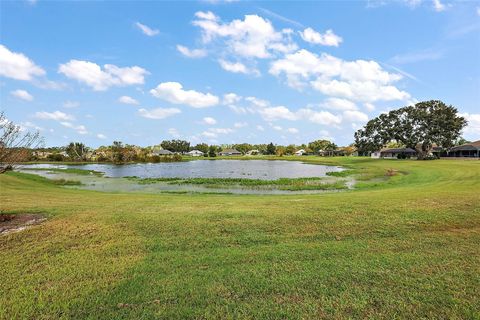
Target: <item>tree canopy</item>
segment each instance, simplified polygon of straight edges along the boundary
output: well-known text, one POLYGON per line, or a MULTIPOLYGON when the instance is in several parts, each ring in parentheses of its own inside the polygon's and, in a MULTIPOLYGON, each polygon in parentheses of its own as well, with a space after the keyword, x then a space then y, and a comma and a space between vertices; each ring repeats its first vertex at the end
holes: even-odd
POLYGON ((182 140, 165 140, 161 142, 161 147, 172 152, 176 152, 181 153, 190 151, 190 142, 182 140))
POLYGON ((463 117, 459 116, 456 108, 437 100, 433 100, 418 103, 385 113, 369 121, 364 127, 355 133, 355 142, 356 146, 360 152, 372 152, 380 149, 393 140, 417 151, 419 159, 424 159, 431 151, 434 145, 440 146, 447 149, 453 146, 454 142, 460 138, 461 130, 466 126, 467 122, 463 117))

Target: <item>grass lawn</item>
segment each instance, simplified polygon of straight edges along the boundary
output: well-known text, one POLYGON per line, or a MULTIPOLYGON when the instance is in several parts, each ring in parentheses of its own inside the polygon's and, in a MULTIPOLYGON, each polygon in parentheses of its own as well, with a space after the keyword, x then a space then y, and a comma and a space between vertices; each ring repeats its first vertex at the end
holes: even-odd
POLYGON ((239 318, 262 319, 360 319, 480 319, 480 161, 450 161, 371 160, 366 158, 334 158, 302 157, 302 160, 343 165, 361 174, 357 190, 313 195, 261 196, 246 195, 106 193, 68 189, 42 179, 12 174, 0 174, 0 209, 2 213, 42 213, 48 217, 47 222, 21 232, 0 236, 0 319, 235 319, 239 318))

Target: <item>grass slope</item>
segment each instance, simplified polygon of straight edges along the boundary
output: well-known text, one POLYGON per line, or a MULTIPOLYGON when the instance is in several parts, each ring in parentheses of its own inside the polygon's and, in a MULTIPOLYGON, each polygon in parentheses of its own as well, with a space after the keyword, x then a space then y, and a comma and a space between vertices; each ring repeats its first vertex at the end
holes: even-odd
POLYGON ((23 232, 0 236, 0 267, 3 275, 0 284, 0 319, 188 319, 224 319, 235 318, 268 319, 342 318, 405 319, 422 318, 477 319, 480 315, 480 161, 389 161, 354 158, 306 158, 302 160, 343 165, 361 173, 363 184, 359 190, 317 195, 266 196, 181 194, 114 194, 68 189, 25 175, 0 174, 0 208, 2 212, 23 212, 42 213, 50 217, 46 223, 23 232), (387 172, 400 172, 387 179, 368 180, 373 177, 384 177, 387 172))

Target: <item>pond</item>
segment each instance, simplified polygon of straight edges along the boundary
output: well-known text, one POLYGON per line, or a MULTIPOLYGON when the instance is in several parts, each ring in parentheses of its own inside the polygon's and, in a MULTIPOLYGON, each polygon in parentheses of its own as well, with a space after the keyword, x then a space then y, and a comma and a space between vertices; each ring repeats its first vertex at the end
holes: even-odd
POLYGON ((187 162, 165 163, 152 164, 148 163, 121 165, 107 164, 89 164, 75 165, 53 164, 35 164, 22 166, 20 171, 36 174, 53 180, 75 182, 64 187, 110 192, 172 193, 220 193, 243 194, 296 194, 328 192, 345 190, 353 188, 353 179, 330 176, 326 173, 344 171, 342 167, 311 164, 295 161, 268 160, 197 160, 187 162), (80 170, 91 170, 103 173, 99 175, 80 170), (78 169, 68 171, 64 169, 78 169))
POLYGON ((344 170, 341 167, 311 164, 295 161, 271 160, 196 160, 194 161, 168 163, 143 163, 123 165, 103 164, 66 165, 60 164, 40 164, 26 165, 21 167, 28 169, 41 168, 56 168, 60 169, 75 168, 103 172, 106 177, 116 178, 134 176, 141 178, 242 178, 268 180, 274 180, 282 178, 324 177, 329 172, 336 172, 344 170))

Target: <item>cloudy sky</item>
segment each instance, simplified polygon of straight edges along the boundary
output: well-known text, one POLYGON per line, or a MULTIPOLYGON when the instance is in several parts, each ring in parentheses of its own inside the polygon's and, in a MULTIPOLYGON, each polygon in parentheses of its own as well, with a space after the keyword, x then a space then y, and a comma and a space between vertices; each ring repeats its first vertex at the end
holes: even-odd
POLYGON ((71 141, 81 141, 93 146, 109 144, 114 140, 145 146, 155 144, 165 139, 180 138, 196 143, 274 142, 279 144, 302 143, 321 138, 333 139, 339 146, 352 143, 354 131, 381 112, 422 100, 439 99, 458 108, 471 123, 463 135, 470 139, 480 139, 480 1, 453 2, 444 0, 281 2, 205 1, 185 2, 41 1, 0 1, 0 107, 10 119, 28 129, 40 130, 48 146, 63 145, 71 141))

